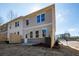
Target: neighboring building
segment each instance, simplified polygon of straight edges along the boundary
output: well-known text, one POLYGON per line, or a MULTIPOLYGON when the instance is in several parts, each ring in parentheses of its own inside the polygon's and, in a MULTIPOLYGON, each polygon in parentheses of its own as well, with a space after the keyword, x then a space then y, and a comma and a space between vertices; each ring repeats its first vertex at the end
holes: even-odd
POLYGON ((64 33, 64 36, 69 38, 70 37, 70 33, 64 33))
POLYGON ((57 35, 57 39, 60 40, 67 40, 65 41, 71 40, 71 36, 70 33, 63 33, 65 34, 61 34, 57 35))
POLYGON ((61 38, 64 39, 65 37, 70 38, 70 33, 63 33, 65 34, 60 34, 56 36, 61 39, 61 38))
POLYGON ((7 35, 7 30, 8 24, 7 23, 0 26, 0 33, 4 33, 5 34, 6 33, 7 35))
POLYGON ((53 47, 55 40, 54 42, 55 38, 55 33, 56 29, 55 22, 55 5, 54 4, 50 6, 49 6, 38 11, 32 13, 28 15, 19 17, 9 22, 8 21, 8 25, 7 30, 8 28, 7 35, 8 39, 9 39, 11 34, 13 33, 16 34, 21 35, 24 41, 26 40, 26 43, 31 42, 33 41, 34 43, 39 42, 45 42, 44 38, 46 37, 50 37, 51 39, 51 44, 50 42, 51 46, 52 47, 53 47))
POLYGON ((6 40, 7 42, 7 34, 8 28, 7 30, 8 24, 7 23, 0 26, 0 41, 5 41, 6 40))
POLYGON ((73 41, 79 41, 79 36, 71 36, 70 33, 66 33, 62 34, 56 35, 56 39, 61 40, 73 41))

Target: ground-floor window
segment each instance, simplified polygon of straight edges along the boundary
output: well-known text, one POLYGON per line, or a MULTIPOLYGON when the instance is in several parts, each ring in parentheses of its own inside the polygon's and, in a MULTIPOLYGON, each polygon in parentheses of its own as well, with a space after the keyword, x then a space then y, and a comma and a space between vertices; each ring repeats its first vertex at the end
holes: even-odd
POLYGON ((33 38, 33 32, 31 30, 30 34, 30 38, 33 38))
POLYGON ((47 29, 43 29, 42 32, 42 36, 45 37, 46 37, 47 33, 47 29))
POLYGON ((16 33, 19 35, 19 32, 16 33))
POLYGON ((39 36, 39 31, 36 31, 36 38, 40 37, 39 36))
POLYGON ((27 34, 25 36, 27 39, 27 34))

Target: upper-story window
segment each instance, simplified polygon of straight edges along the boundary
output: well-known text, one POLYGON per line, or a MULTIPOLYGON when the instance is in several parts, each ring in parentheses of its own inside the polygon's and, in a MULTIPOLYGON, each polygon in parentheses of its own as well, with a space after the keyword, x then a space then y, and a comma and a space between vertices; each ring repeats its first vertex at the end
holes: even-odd
POLYGON ((15 27, 18 27, 19 25, 19 21, 17 22, 15 22, 15 27))
POLYGON ((37 23, 41 23, 41 22, 45 21, 45 14, 41 14, 37 16, 37 23))
POLYGON ((11 23, 9 28, 11 29, 11 23))
POLYGON ((38 15, 37 18, 37 23, 40 23, 40 15, 38 15))
POLYGON ((26 25, 29 25, 29 20, 26 20, 26 25))
POLYGON ((27 39, 27 34, 25 36, 27 39))
POLYGON ((10 24, 10 28, 11 30, 11 26, 10 24))
POLYGON ((41 22, 45 21, 45 14, 41 14, 41 22))

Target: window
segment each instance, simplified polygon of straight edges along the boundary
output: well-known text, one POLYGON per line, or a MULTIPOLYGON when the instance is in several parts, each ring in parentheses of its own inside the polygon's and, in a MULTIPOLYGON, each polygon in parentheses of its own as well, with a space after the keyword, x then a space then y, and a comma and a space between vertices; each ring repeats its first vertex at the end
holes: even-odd
POLYGON ((37 23, 41 23, 41 22, 45 21, 45 14, 40 14, 42 15, 38 15, 37 18, 37 23))
POLYGON ((29 25, 29 20, 26 20, 26 25, 29 25))
POLYGON ((19 32, 16 33, 19 35, 19 32))
POLYGON ((17 22, 15 22, 15 27, 18 27, 19 25, 19 21, 17 22))
POLYGON ((40 37, 39 36, 39 31, 36 31, 36 38, 40 37))
POLYGON ((42 36, 45 37, 46 37, 47 31, 47 29, 43 29, 42 32, 42 36))
POLYGON ((45 14, 41 14, 41 22, 45 21, 45 14))
POLYGON ((33 32, 31 30, 30 34, 30 38, 33 38, 33 32))
POLYGON ((27 33, 25 37, 27 38, 27 33))
POLYGON ((40 23, 40 15, 38 15, 37 18, 37 23, 40 23))
POLYGON ((10 25, 10 30, 11 28, 11 23, 10 25))
POLYGON ((10 28, 11 30, 11 26, 10 24, 10 28))

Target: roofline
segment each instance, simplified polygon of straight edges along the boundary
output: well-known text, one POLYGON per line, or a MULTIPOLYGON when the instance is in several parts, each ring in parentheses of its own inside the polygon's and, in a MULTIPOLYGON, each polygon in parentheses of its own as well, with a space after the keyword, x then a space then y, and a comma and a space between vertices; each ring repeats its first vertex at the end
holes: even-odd
POLYGON ((48 6, 36 11, 30 13, 24 16, 25 17, 30 15, 34 13, 36 13, 47 8, 54 6, 56 4, 52 4, 48 6))
POLYGON ((56 4, 52 4, 48 6, 36 11, 28 14, 29 15, 22 16, 16 17, 18 18, 12 19, 12 20, 1 25, 2 26, 9 23, 21 18, 25 18, 25 17, 30 15, 34 13, 36 13, 40 11, 53 6, 54 5, 56 4))
POLYGON ((16 18, 11 20, 10 21, 5 23, 1 25, 0 26, 2 26, 14 21, 18 19, 23 18, 23 16, 20 16, 16 18))
POLYGON ((15 20, 23 18, 23 16, 20 16, 16 18, 11 20, 12 21, 6 22, 9 23, 15 21, 15 20))

